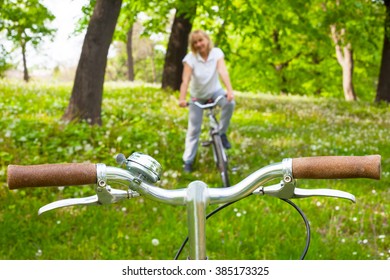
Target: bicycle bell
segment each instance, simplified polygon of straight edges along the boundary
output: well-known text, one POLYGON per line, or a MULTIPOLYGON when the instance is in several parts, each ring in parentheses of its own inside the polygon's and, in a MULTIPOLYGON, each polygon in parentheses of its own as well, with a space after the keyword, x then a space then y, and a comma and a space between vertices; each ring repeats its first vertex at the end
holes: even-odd
POLYGON ((148 182, 149 183, 155 183, 160 180, 162 171, 161 165, 153 158, 145 154, 139 153, 140 152, 135 152, 126 159, 123 154, 118 154, 116 157, 117 162, 120 164, 126 163, 126 169, 130 172, 136 177, 140 178, 140 179, 148 182))

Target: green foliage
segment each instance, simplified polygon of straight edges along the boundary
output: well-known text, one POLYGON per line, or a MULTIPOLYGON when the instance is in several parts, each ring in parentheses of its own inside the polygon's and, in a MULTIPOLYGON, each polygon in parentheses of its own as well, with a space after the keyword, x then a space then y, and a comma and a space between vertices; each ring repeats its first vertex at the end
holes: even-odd
MULTIPOLYGON (((365 101, 373 101, 376 91, 383 40, 385 13, 384 1, 359 0, 327 1, 320 0, 296 1, 282 0, 278 1, 262 0, 222 0, 214 1, 207 0, 190 2, 198 7, 194 16, 194 28, 206 29, 212 36, 216 45, 222 48, 226 56, 234 89, 241 91, 261 92, 278 94, 282 92, 292 94, 342 98, 342 74, 335 55, 334 45, 330 37, 330 25, 335 24, 340 28, 346 28, 345 43, 351 42, 354 53, 354 85, 358 98, 365 101)), ((154 42, 161 46, 166 44, 174 9, 185 12, 192 7, 187 1, 176 0, 162 1, 150 1, 142 0, 130 1, 124 0, 118 22, 114 39, 123 42, 127 41, 127 34, 142 12, 144 20, 141 32, 142 36, 151 38, 157 34, 163 39, 154 42)), ((31 43, 38 44, 46 35, 50 36, 53 31, 46 26, 53 18, 49 11, 36 0, 32 1, 20 0, 6 0, 1 2, 0 17, 0 29, 7 32, 8 39, 17 44, 31 43)), ((134 57, 139 64, 135 65, 137 78, 147 82, 160 80, 163 59, 159 58, 164 52, 157 52, 155 61, 152 53, 145 56, 134 57), (156 71, 154 75, 148 74, 154 70, 150 67, 154 62, 156 71)), ((112 59, 108 76, 117 79, 125 78, 125 58, 121 52, 118 58, 112 59)), ((84 16, 76 27, 75 34, 86 28, 96 0, 90 0, 83 8, 84 16)), ((0 70, 9 65, 9 61, 0 60, 0 70)))
POLYGON ((0 45, 0 78, 3 78, 6 71, 12 68, 12 64, 9 63, 7 59, 8 55, 8 53, 5 49, 3 45, 0 45))
POLYGON ((5 30, 7 38, 12 41, 15 45, 22 46, 30 42, 33 46, 37 46, 42 41, 44 37, 51 37, 56 30, 47 27, 47 23, 53 20, 54 16, 49 11, 46 7, 40 4, 39 0, 7 0, 2 4, 2 8, 0 16, 1 21, 0 26, 0 30, 5 30))
MULTIPOLYGON (((52 39, 55 31, 55 29, 48 27, 48 23, 54 19, 54 17, 45 6, 41 4, 39 0, 6 0, 1 2, 0 17, 0 37, 4 34, 8 41, 12 44, 14 48, 13 50, 18 49, 23 56, 24 78, 26 82, 29 79, 27 65, 27 46, 30 45, 37 48, 44 38, 52 39)), ((5 58, 0 59, 0 75, 10 67, 9 58, 5 56, 5 58)), ((3 52, 2 54, 8 56, 8 52, 3 52)), ((5 49, 3 43, 1 46, 2 50, 5 49)))
POLYGON ((82 10, 83 16, 80 18, 78 20, 73 33, 76 35, 81 33, 85 30, 87 29, 89 22, 91 15, 92 17, 94 7, 96 3, 96 0, 90 0, 89 3, 87 3, 83 6, 81 10, 82 10))
POLYGON ((351 42, 354 53, 354 84, 358 97, 364 100, 374 100, 379 69, 383 36, 384 7, 367 0, 361 0, 339 1, 341 5, 336 5, 334 1, 289 1, 285 0, 279 1, 258 0, 254 1, 205 1, 198 9, 193 28, 203 28, 211 33, 217 45, 223 49, 226 55, 233 85, 236 90, 257 92, 286 93, 305 95, 316 95, 338 97, 343 97, 341 68, 337 63, 334 46, 330 37, 330 25, 335 24, 346 29, 346 42, 351 42))
MULTIPOLYGON (((71 84, 52 84, 48 85, 32 83, 28 85, 0 80, 0 259, 171 259, 186 235, 186 216, 183 207, 167 206, 141 198, 102 207, 77 207, 63 208, 37 217, 38 208, 57 199, 93 195, 93 187, 44 188, 8 190, 6 182, 6 168, 8 164, 33 164, 71 162, 102 162, 116 167, 114 155, 120 152, 129 155, 135 151, 149 154, 161 163, 164 172, 159 186, 163 188, 180 188, 195 180, 202 180, 214 188, 220 185, 220 178, 213 163, 211 149, 199 147, 194 174, 183 174, 181 159, 187 122, 187 110, 178 107, 175 95, 150 86, 125 83, 109 83, 105 85, 103 108, 103 126, 90 126, 85 123, 62 123, 60 119, 67 105, 71 84), (153 239, 159 239, 158 247, 151 244, 153 239)), ((234 184, 261 167, 288 157, 327 155, 353 155, 382 154, 382 180, 299 180, 300 188, 332 188, 352 192, 357 198, 356 206, 344 200, 317 197, 295 201, 309 217, 313 234, 307 259, 388 259, 390 247, 388 215, 389 211, 390 153, 388 134, 390 115, 388 106, 375 106, 361 101, 352 104, 333 99, 237 93, 237 105, 228 136, 234 147, 228 152, 231 167, 238 167, 238 171, 230 174, 234 184)), ((305 242, 305 229, 300 217, 291 207, 274 198, 253 196, 232 205, 207 221, 207 248, 210 259, 298 259, 305 242)))

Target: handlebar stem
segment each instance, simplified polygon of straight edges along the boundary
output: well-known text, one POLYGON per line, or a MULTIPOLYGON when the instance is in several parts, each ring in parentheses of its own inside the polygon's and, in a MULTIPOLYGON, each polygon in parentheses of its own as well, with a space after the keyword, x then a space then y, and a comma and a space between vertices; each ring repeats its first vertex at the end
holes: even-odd
POLYGON ((209 198, 207 185, 203 182, 199 181, 195 181, 190 183, 187 189, 187 216, 189 244, 189 259, 194 260, 203 260, 207 259, 206 250, 206 208, 209 202, 209 198))

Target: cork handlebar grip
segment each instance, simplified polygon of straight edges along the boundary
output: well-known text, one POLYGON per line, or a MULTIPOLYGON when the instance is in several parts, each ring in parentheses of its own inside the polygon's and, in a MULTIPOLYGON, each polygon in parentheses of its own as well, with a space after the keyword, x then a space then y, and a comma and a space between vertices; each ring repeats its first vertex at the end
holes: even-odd
POLYGON ((95 184, 97 180, 96 164, 86 163, 67 163, 65 164, 54 164, 32 165, 23 166, 17 165, 9 165, 7 172, 7 182, 10 189, 15 189, 28 187, 63 186, 78 185, 95 184))
POLYGON ((312 157, 296 158, 292 159, 292 170, 294 178, 299 179, 332 179, 355 178, 367 178, 379 180, 381 175, 381 155, 370 155, 368 156, 334 156, 312 157))

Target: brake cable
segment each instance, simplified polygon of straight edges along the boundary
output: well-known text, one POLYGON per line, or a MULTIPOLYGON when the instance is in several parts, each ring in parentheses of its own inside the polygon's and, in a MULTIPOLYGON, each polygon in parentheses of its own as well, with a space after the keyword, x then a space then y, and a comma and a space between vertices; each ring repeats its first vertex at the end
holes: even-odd
MULTIPOLYGON (((286 199, 280 199, 286 202, 290 205, 299 213, 303 220, 305 224, 306 230, 306 242, 305 247, 301 255, 300 260, 304 259, 308 251, 310 244, 311 234, 310 225, 308 220, 303 211, 294 203, 290 200, 286 199)), ((211 212, 206 216, 206 220, 208 219, 223 209, 239 201, 244 198, 248 197, 253 194, 252 193, 238 200, 227 203, 217 208, 211 212)), ((174 260, 178 260, 179 257, 181 253, 188 241, 188 236, 187 236, 178 250, 174 258, 174 260)))

